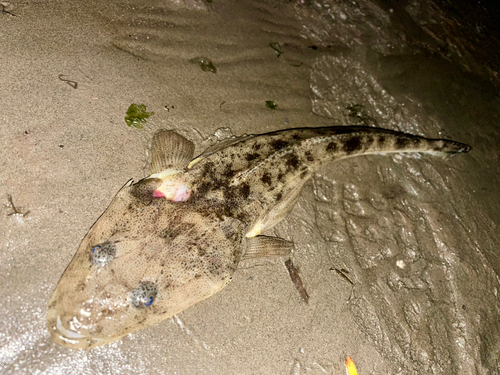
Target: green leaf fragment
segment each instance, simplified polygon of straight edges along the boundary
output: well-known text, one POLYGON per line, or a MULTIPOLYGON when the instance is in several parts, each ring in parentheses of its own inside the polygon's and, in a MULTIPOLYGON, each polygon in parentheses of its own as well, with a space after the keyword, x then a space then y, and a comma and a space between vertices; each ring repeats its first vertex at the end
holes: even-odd
POLYGON ((211 60, 205 57, 197 57, 190 60, 189 61, 189 62, 194 64, 198 64, 203 71, 209 71, 213 73, 214 74, 216 74, 217 70, 215 66, 213 64, 211 60))
POLYGON ((133 127, 138 129, 142 129, 143 125, 146 121, 150 116, 154 115, 154 112, 147 112, 144 104, 139 105, 135 104, 131 104, 126 113, 125 121, 129 127, 133 127))
POLYGON ((276 108, 278 107, 277 103, 271 100, 269 101, 265 101, 266 105, 266 107, 272 110, 278 109, 276 108))
POLYGON ((278 59, 283 53, 283 51, 279 43, 269 43, 269 46, 276 52, 278 59))

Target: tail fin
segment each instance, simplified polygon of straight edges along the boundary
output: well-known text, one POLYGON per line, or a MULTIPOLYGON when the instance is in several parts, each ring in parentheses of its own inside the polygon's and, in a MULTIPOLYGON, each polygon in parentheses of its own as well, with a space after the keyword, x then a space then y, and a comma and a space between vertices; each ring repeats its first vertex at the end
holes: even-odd
POLYGON ((438 139, 432 140, 430 139, 429 141, 434 143, 434 147, 432 150, 426 151, 427 153, 439 156, 447 156, 456 154, 461 153, 467 153, 471 151, 472 147, 468 145, 454 141, 442 139, 438 139))

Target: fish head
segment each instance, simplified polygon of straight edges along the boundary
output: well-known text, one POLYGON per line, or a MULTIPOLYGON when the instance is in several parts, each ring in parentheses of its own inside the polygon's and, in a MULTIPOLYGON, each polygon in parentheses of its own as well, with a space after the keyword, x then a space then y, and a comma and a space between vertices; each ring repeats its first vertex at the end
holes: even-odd
POLYGON ((191 202, 175 202, 162 198, 154 198, 154 193, 162 181, 152 178, 125 185, 117 194, 108 208, 85 236, 74 257, 62 276, 49 303, 47 326, 55 342, 65 347, 86 349, 106 344, 117 340, 129 333, 163 321, 219 291, 229 282, 241 256, 240 244, 242 236, 238 222, 220 216, 191 202))

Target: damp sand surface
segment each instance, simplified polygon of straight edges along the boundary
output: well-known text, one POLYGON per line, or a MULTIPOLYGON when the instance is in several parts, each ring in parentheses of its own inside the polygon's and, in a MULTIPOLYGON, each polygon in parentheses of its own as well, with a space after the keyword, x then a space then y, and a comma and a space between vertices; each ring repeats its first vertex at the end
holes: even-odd
POLYGON ((0 275, 4 316, 0 324, 0 372, 5 374, 128 373, 161 374, 343 374, 346 355, 354 359, 360 374, 496 374, 500 362, 498 226, 500 219, 497 188, 500 182, 497 80, 495 63, 483 57, 497 54, 494 43, 490 54, 474 52, 473 43, 460 33, 460 18, 428 2, 391 10, 367 1, 349 5, 332 2, 187 1, 106 2, 74 0, 26 3, 2 3, 0 18, 0 98, 0 155, 0 275), (158 128, 174 129, 195 142, 200 152, 218 135, 262 133, 285 128, 335 125, 377 126, 432 137, 449 138, 473 145, 473 153, 445 160, 428 157, 373 156, 347 160, 328 166, 307 184, 293 213, 270 233, 295 241, 293 264, 309 297, 306 304, 291 279, 283 258, 242 261, 229 286, 215 296, 162 323, 130 335, 113 344, 87 351, 70 350, 53 344, 45 326, 48 299, 85 234, 126 180, 145 177, 150 139, 158 128), (131 103, 143 104, 154 113, 141 129, 129 128, 123 119, 131 103))

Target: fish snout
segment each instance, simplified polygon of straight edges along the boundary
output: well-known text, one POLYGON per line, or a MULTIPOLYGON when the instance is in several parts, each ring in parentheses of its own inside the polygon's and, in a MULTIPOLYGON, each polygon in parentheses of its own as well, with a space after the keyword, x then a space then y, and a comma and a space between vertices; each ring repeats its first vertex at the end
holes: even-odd
POLYGON ((74 349, 87 349, 109 343, 117 340, 127 333, 122 333, 123 327, 115 322, 116 315, 121 316, 121 312, 117 305, 114 314, 109 307, 103 307, 101 303, 95 303, 93 298, 79 300, 73 293, 57 288, 49 305, 49 309, 47 315, 47 327, 54 341, 58 344, 62 346, 74 349))
POLYGON ((60 315, 54 310, 49 310, 47 318, 47 327, 54 341, 58 344, 65 347, 75 349, 86 349, 105 344, 113 340, 97 337, 82 326, 76 317, 69 319, 66 317, 60 315))

